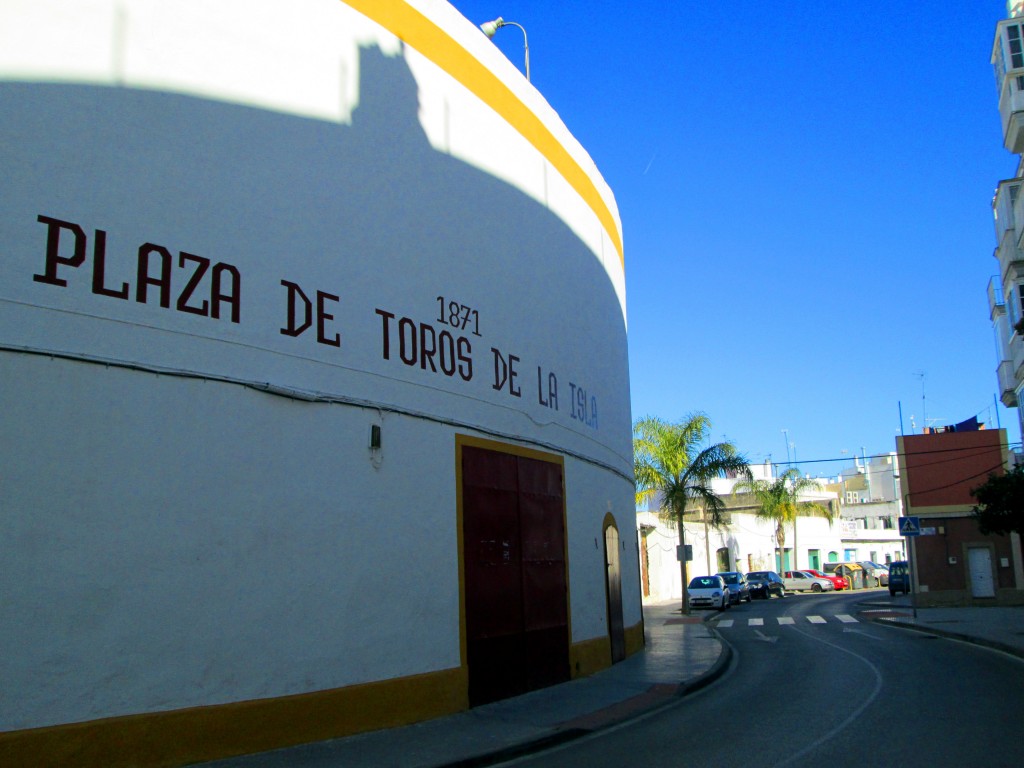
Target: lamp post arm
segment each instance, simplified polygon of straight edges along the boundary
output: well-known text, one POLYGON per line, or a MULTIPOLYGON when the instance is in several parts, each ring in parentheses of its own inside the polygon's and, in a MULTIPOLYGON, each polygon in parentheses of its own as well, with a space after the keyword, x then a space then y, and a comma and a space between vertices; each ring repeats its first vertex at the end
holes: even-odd
POLYGON ((527 80, 530 81, 530 61, 528 39, 525 28, 520 23, 505 21, 501 16, 491 21, 480 24, 480 28, 488 38, 493 38, 497 30, 505 26, 514 26, 518 28, 522 31, 524 38, 525 64, 525 72, 527 80))
POLYGON ((530 81, 530 58, 528 40, 527 34, 525 29, 520 23, 505 21, 502 26, 514 26, 518 28, 522 31, 524 38, 525 70, 527 80, 530 81))

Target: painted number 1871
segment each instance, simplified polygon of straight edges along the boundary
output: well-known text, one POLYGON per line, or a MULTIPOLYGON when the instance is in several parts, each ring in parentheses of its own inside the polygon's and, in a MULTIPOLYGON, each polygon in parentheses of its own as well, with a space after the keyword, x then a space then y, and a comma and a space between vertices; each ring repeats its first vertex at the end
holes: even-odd
POLYGON ((438 296, 439 310, 438 322, 462 330, 471 330, 473 335, 480 336, 478 311, 468 306, 455 301, 446 301, 443 296, 438 296))

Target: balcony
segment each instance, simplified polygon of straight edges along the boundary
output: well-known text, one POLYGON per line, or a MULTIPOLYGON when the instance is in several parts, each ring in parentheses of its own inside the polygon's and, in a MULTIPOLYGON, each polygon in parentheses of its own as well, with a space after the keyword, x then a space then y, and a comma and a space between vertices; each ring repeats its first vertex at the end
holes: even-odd
POLYGON ((999 384, 1000 399, 1004 406, 1009 408, 1016 407, 1018 404, 1015 392, 1017 382, 1014 374, 1012 361, 1005 360, 1000 362, 997 368, 997 376, 999 384))
MULTIPOLYGON (((999 105, 1004 138, 1004 147, 1013 154, 1021 154, 1024 150, 1024 94, 1017 85, 1016 78, 1007 76, 1006 85, 1001 93, 999 105)), ((1015 74, 1024 78, 1024 71, 1019 71, 1015 74)))
POLYGON ((1002 243, 1008 233, 1015 233, 1015 221, 1024 220, 1019 218, 1021 211, 1015 210, 1015 205, 1020 197, 1019 193, 1021 185, 1024 179, 1015 178, 1000 181, 995 191, 992 201, 993 219, 995 227, 995 237, 997 243, 1002 243))
POLYGON ((1005 301, 1002 294, 1001 282, 999 276, 992 276, 988 284, 987 291, 990 309, 990 318, 994 321, 996 317, 1006 314, 1005 301))
POLYGON ((1024 152, 1024 52, 1022 48, 1024 37, 1018 18, 1001 21, 997 28, 996 38, 993 45, 992 62, 996 75, 999 91, 999 107, 1002 121, 1005 148, 1016 155, 1024 152))

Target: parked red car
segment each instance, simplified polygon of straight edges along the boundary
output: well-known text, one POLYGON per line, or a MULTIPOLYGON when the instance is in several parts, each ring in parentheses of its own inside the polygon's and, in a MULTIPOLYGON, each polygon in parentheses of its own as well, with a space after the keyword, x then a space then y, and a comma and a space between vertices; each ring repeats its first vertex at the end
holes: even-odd
POLYGON ((803 569, 817 577, 832 581, 836 590, 845 589, 849 587, 849 582, 845 577, 833 574, 827 574, 815 569, 803 569))

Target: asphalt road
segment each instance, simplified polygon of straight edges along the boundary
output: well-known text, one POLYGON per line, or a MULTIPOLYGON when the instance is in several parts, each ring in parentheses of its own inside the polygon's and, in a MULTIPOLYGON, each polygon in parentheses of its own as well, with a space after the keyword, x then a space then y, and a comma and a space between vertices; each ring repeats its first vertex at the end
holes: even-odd
POLYGON ((583 765, 592 768, 607 766, 741 766, 745 768, 796 766, 885 766, 928 767, 983 765, 987 768, 1024 766, 1024 740, 1020 737, 1024 706, 1024 661, 1004 654, 929 635, 857 621, 857 606, 866 593, 799 595, 756 601, 719 613, 714 622, 735 653, 730 670, 715 684, 653 715, 548 752, 514 761, 507 765, 550 766, 583 765))

